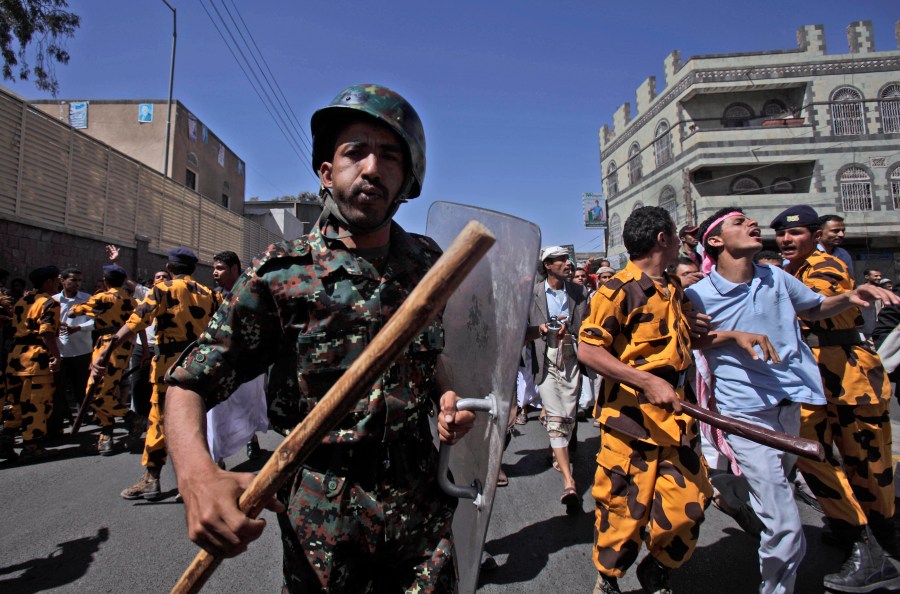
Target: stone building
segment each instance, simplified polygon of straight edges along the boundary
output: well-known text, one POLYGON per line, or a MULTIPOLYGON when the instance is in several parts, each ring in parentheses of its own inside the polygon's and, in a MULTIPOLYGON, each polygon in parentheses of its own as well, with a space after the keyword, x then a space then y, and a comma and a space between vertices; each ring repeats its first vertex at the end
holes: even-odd
MULTIPOLYGON (((600 128, 601 174, 609 212, 608 253, 614 264, 624 265, 625 257, 621 227, 632 210, 645 204, 666 207, 679 226, 701 221, 721 207, 739 205, 760 222, 766 240, 775 238, 767 224, 780 211, 792 204, 810 204, 822 214, 836 213, 846 218, 847 232, 846 248, 855 256, 857 274, 869 266, 895 276, 900 264, 900 51, 875 51, 871 20, 852 23, 847 29, 849 53, 827 54, 824 29, 820 24, 799 28, 797 49, 699 56, 683 61, 676 50, 664 60, 665 88, 658 92, 655 77, 649 77, 637 88, 635 105, 624 103, 613 115, 613 125, 600 128)), ((900 48, 900 21, 896 29, 900 48)))
MULTIPOLYGON (((30 104, 51 116, 75 126, 85 133, 111 146, 153 169, 163 173, 166 153, 166 130, 167 100, 100 100, 29 100, 30 104), (72 105, 84 105, 83 127, 73 120, 72 105)), ((172 115, 168 159, 168 177, 220 205, 238 214, 243 214, 245 190, 245 163, 198 118, 179 101, 175 100, 172 105, 172 115)))

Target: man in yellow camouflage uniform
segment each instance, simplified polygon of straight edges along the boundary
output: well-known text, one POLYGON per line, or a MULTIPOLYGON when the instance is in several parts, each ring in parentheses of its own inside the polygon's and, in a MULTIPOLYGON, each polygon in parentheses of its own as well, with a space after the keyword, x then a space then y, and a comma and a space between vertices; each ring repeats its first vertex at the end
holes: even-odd
POLYGON ((156 283, 111 342, 92 364, 92 372, 102 374, 114 350, 155 321, 158 354, 153 357, 151 376, 154 387, 142 462, 146 470, 139 482, 120 493, 124 499, 158 499, 161 494, 159 479, 160 473, 167 460, 163 413, 167 386, 164 380, 166 372, 176 361, 181 353, 199 337, 220 304, 220 299, 214 292, 191 277, 196 267, 197 257, 190 249, 180 247, 169 251, 167 269, 173 276, 173 280, 156 283))
MULTIPOLYGON (((135 301, 123 287, 127 275, 124 269, 116 265, 103 266, 103 279, 106 287, 106 291, 93 295, 86 303, 74 306, 70 309, 68 317, 87 315, 95 321, 93 359, 97 358, 115 338, 115 334, 135 310, 135 301)), ((89 380, 86 390, 87 394, 94 393, 90 404, 101 428, 98 444, 98 454, 106 456, 114 453, 112 440, 115 418, 123 417, 130 434, 135 414, 120 403, 119 396, 119 387, 124 372, 129 362, 133 345, 129 336, 109 357, 100 386, 93 377, 89 380)))
POLYGON ((37 459, 46 457, 48 453, 38 442, 46 436, 48 420, 52 411, 53 397, 55 388, 53 374, 60 370, 61 364, 57 341, 60 306, 52 297, 58 286, 59 269, 52 265, 36 269, 28 275, 35 289, 17 301, 13 307, 14 344, 8 358, 6 373, 6 396, 3 408, 3 432, 0 441, 0 457, 15 458, 13 442, 17 429, 22 431, 23 447, 21 454, 22 459, 37 459))
POLYGON ((680 243, 668 212, 657 207, 643 207, 634 211, 625 223, 622 236, 631 261, 594 294, 590 307, 590 315, 580 329, 579 360, 605 377, 604 392, 597 404, 601 429, 601 446, 592 494, 596 501, 596 543, 592 557, 600 574, 594 593, 619 594, 617 581, 634 562, 645 538, 650 553, 637 568, 637 576, 645 592, 668 592, 668 571, 684 564, 692 555, 712 490, 699 447, 697 423, 679 410, 678 401, 684 398, 685 370, 692 364, 690 329, 682 308, 689 307, 680 286, 665 275, 665 267, 676 259, 680 243))
MULTIPOLYGON (((862 318, 858 307, 852 307, 838 315, 818 321, 801 320, 801 329, 818 363, 827 401, 825 406, 801 405, 801 436, 822 442, 826 456, 824 463, 799 458, 797 465, 821 506, 837 543, 851 546, 850 557, 840 573, 826 578, 828 589, 850 592, 869 592, 882 574, 891 571, 883 557, 879 544, 892 555, 897 556, 897 544, 893 526, 894 496, 889 410, 890 386, 880 358, 861 332, 862 318), (842 463, 833 455, 833 445, 837 447, 842 463), (867 524, 878 543, 870 542, 867 524)), ((874 286, 855 290, 845 263, 817 249, 818 214, 810 206, 800 205, 785 210, 772 221, 778 246, 788 263, 786 270, 812 289, 826 297, 854 292, 866 299, 881 298, 892 304, 896 297, 874 286)))

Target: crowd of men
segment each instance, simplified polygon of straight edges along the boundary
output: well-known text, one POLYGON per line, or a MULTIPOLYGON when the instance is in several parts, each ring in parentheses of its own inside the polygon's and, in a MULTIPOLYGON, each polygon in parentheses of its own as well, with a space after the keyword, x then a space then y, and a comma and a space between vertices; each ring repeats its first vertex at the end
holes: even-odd
MULTIPOLYGON (((796 468, 827 517, 828 539, 846 549, 846 561, 823 579, 824 588, 840 592, 900 591, 891 456, 888 374, 870 339, 893 345, 899 302, 876 270, 865 271, 866 283, 854 286, 851 256, 842 251, 843 221, 801 205, 786 209, 771 222, 779 252, 764 252, 759 224, 737 207, 720 210, 697 226, 677 230, 668 212, 655 206, 635 209, 622 227, 629 262, 619 271, 603 260, 579 270, 563 247, 551 246, 540 251, 542 276, 534 286, 520 368, 519 405, 510 424, 527 424, 529 409, 539 404, 553 463, 562 478, 561 504, 570 515, 580 512, 580 500, 569 453, 577 444, 578 420, 590 415, 601 434, 594 479, 596 594, 613 594, 645 544, 649 552, 635 570, 645 593, 670 593, 669 573, 691 560, 709 503, 718 505, 759 537, 760 592, 791 593, 806 549, 795 499, 796 468), (727 416, 821 443, 827 458, 816 462, 697 423, 681 405, 694 400, 727 416), (750 497, 729 502, 724 485, 740 479, 750 497), (860 309, 874 312, 869 331, 860 309)), ((190 539, 216 557, 238 555, 261 534, 266 522, 245 515, 236 502, 254 475, 226 471, 220 460, 231 449, 208 442, 218 428, 240 419, 250 435, 269 424, 283 434, 302 421, 381 329, 441 255, 434 240, 403 230, 393 219, 400 205, 420 195, 425 173, 425 135, 418 114, 402 96, 383 86, 368 84, 348 87, 311 117, 314 168, 325 210, 310 234, 273 245, 244 271, 232 252, 214 256, 218 293, 192 279, 198 257, 187 248, 175 248, 147 288, 131 282, 110 245, 101 288, 92 296, 80 291, 81 271, 47 266, 30 272, 31 290, 2 293, 0 319, 11 342, 6 364, 0 457, 28 462, 53 455, 46 446, 68 423, 77 426, 88 407, 98 427, 97 454, 113 454, 116 419, 123 419, 126 446, 142 442, 144 474, 121 497, 152 500, 160 497, 160 470, 172 454, 190 539), (225 421, 214 414, 252 384, 246 404, 227 409, 225 421), (119 397, 125 376, 131 378, 130 405, 119 397), (72 403, 83 409, 71 420, 72 403)), ((455 592, 457 583, 451 525, 456 501, 438 488, 435 439, 452 446, 474 427, 474 412, 456 410, 459 396, 440 369, 444 334, 439 313, 267 503, 277 513, 283 548, 283 592, 455 592)))

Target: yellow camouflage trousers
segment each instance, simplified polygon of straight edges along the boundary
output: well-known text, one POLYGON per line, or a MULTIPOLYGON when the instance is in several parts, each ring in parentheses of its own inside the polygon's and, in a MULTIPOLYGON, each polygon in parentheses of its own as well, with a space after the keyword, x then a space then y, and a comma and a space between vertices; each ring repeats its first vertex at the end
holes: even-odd
POLYGON ((151 406, 148 418, 148 424, 144 450, 142 458, 142 465, 149 469, 157 469, 166 465, 167 457, 164 424, 164 408, 167 385, 164 380, 169 367, 177 361, 180 353, 168 356, 158 355, 154 356, 152 364, 151 377, 153 384, 153 392, 151 396, 151 406))
POLYGON ((592 491, 596 504, 594 563, 600 573, 612 577, 621 577, 634 562, 644 539, 651 555, 664 566, 675 569, 688 561, 696 545, 705 510, 712 495, 712 488, 708 479, 706 464, 699 452, 699 440, 692 446, 655 446, 604 428, 600 436, 601 448, 597 456, 598 466, 592 491))
POLYGON ((46 436, 48 420, 52 412, 54 389, 55 391, 54 379, 52 375, 29 376, 19 376, 11 374, 6 374, 6 397, 3 408, 3 425, 6 430, 21 430, 23 441, 29 441, 42 438, 46 436))
POLYGON ((801 405, 801 437, 819 441, 824 446, 826 461, 818 462, 798 457, 797 465, 828 519, 845 523, 851 526, 859 526, 892 518, 894 514, 894 495, 889 402, 883 401, 875 404, 863 405, 843 405, 830 402, 825 405, 801 405), (836 459, 832 445, 836 446, 843 464, 836 459))
MULTIPOLYGON (((113 426, 115 417, 122 417, 130 410, 121 404, 119 397, 119 388, 123 374, 130 360, 132 345, 131 341, 127 341, 112 353, 107 364, 105 375, 90 403, 96 417, 101 428, 113 426)), ((93 359, 115 338, 113 334, 99 337, 93 350, 93 359)), ((92 377, 87 384, 87 393, 91 393, 95 383, 92 377)))

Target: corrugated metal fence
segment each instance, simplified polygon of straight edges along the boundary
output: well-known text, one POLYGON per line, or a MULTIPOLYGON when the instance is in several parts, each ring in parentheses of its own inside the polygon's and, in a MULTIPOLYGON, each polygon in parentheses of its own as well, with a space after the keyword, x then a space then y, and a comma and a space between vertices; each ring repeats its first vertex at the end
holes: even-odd
POLYGON ((79 132, 0 89, 0 216, 11 215, 40 227, 70 230, 90 234, 112 243, 134 246, 136 234, 148 237, 150 249, 159 253, 180 245, 193 247, 202 261, 210 261, 213 255, 224 250, 233 250, 247 263, 270 244, 282 238, 257 224, 220 206, 107 145, 79 132))

